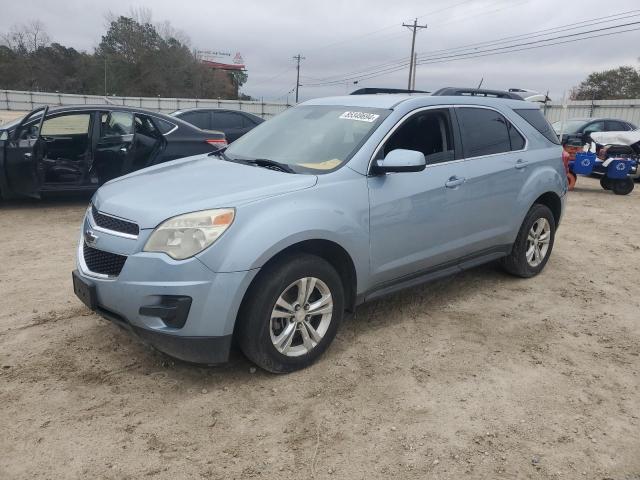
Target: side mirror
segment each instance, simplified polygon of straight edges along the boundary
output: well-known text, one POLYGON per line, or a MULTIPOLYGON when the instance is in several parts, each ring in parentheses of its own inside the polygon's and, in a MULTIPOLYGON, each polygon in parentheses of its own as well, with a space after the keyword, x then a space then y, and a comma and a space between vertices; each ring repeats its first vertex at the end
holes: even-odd
POLYGON ((388 153, 384 159, 375 161, 372 169, 373 173, 380 174, 406 172, 418 172, 423 171, 426 167, 426 162, 424 154, 418 151, 402 149, 397 149, 388 153))

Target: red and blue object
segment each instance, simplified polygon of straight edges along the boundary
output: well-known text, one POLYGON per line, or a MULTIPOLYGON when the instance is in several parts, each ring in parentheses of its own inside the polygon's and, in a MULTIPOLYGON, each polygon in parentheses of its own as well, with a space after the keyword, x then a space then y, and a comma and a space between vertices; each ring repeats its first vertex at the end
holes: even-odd
POLYGON ((602 175, 600 182, 602 187, 606 190, 610 190, 619 195, 628 195, 634 188, 634 181, 629 175, 638 168, 638 160, 631 158, 611 158, 607 160, 607 166, 603 165, 603 161, 599 160, 594 152, 579 152, 575 154, 575 159, 567 161, 568 172, 567 176, 570 189, 571 191, 575 185, 577 175, 583 175, 587 176, 593 173, 602 175))

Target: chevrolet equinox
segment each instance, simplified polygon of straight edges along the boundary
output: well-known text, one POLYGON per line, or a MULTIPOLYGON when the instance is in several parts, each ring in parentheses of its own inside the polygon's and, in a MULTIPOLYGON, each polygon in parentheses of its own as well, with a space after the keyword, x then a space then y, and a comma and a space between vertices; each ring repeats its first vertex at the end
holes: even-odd
POLYGON ((290 372, 310 365, 329 347, 345 314, 366 301, 497 259, 509 274, 529 278, 541 272, 550 257, 563 209, 567 185, 558 139, 536 104, 518 100, 460 96, 363 95, 309 100, 256 127, 226 149, 157 165, 108 182, 95 193, 84 219, 73 276, 74 292, 89 307, 169 355, 190 362, 212 364, 227 360, 233 340, 254 363, 271 372, 290 372))

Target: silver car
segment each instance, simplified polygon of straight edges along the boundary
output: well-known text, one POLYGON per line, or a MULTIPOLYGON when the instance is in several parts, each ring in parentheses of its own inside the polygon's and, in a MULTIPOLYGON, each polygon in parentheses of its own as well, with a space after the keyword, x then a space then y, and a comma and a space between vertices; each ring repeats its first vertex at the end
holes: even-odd
POLYGON ((195 156, 144 169, 105 184, 95 194, 84 218, 73 279, 75 293, 92 309, 175 358, 209 365, 227 360, 233 339, 251 361, 270 372, 290 372, 310 365, 329 347, 344 316, 363 302, 498 259, 507 272, 524 278, 538 274, 548 261, 562 214, 567 185, 558 139, 536 105, 525 101, 460 96, 363 95, 310 100, 275 117, 215 154, 195 156))

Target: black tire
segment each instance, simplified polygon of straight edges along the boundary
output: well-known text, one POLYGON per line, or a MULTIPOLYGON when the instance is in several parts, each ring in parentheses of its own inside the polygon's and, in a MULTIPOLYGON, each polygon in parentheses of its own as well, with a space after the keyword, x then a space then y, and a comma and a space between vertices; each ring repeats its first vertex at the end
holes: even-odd
POLYGON ((512 248, 510 254, 502 259, 501 263, 504 269, 511 274, 523 278, 527 278, 535 276, 543 270, 551 254, 554 244, 556 227, 555 220, 551 211, 547 206, 540 204, 534 204, 525 217, 512 248), (540 264, 532 266, 527 259, 526 255, 528 244, 528 235, 533 226, 538 220, 543 218, 546 219, 550 228, 550 237, 547 250, 540 264))
POLYGON ((630 194, 633 190, 635 185, 631 178, 626 178, 622 179, 612 180, 612 189, 615 195, 626 195, 630 194))
POLYGON ((607 176, 603 176, 601 177, 600 178, 600 184, 603 189, 607 190, 611 190, 612 187, 611 182, 611 178, 610 180, 607 176))
MULTIPOLYGON (((253 283, 244 300, 239 313, 237 335, 238 344, 245 355, 258 366, 272 373, 287 373, 302 369, 312 364, 329 346, 336 334, 344 313, 344 289, 340 276, 332 265, 318 256, 303 253, 289 255, 264 268, 253 283), (313 277, 322 281, 329 289, 333 302, 333 309, 328 327, 322 338, 310 351, 299 356, 288 356, 278 351, 271 340, 271 314, 279 297, 296 281, 306 277, 313 277)), ((300 335, 297 330, 294 335, 300 335)))

